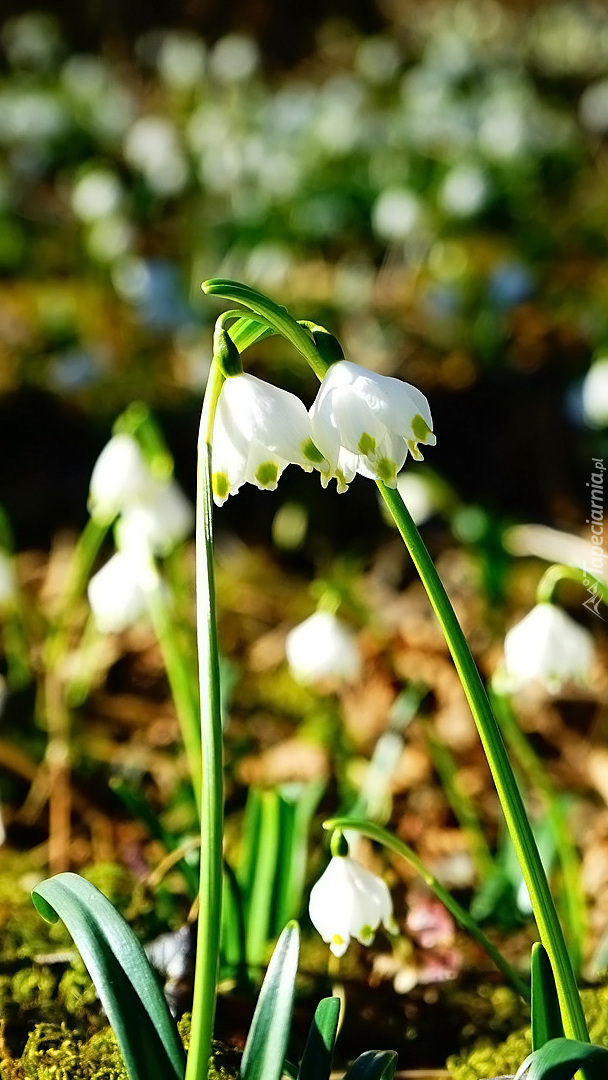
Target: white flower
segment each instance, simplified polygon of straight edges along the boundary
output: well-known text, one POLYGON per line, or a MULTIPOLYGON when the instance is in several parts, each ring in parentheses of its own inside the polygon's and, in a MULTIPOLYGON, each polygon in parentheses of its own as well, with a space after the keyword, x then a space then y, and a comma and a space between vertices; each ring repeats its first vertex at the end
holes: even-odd
MULTIPOLYGON (((432 419, 427 399, 417 388, 396 378, 375 374, 349 361, 341 360, 332 364, 324 378, 310 413, 314 442, 331 465, 331 475, 336 477, 339 491, 344 491, 356 472, 384 481, 390 487, 396 487, 397 474, 403 465, 409 449, 415 459, 420 460, 422 455, 418 448, 418 443, 434 445, 437 440, 432 432, 432 419)), ((322 474, 322 483, 327 484, 328 476, 322 474)))
POLYGON ((102 451, 94 467, 90 483, 89 506, 92 517, 101 523, 110 523, 116 515, 127 507, 147 496, 153 483, 153 479, 136 440, 128 434, 119 434, 112 437, 102 451))
POLYGON ((531 682, 539 682, 550 692, 556 692, 571 679, 582 683, 589 672, 594 658, 594 647, 592 634, 573 620, 563 611, 551 603, 540 603, 521 621, 506 634, 504 646, 504 675, 510 688, 517 689, 531 682))
POLYGON ((165 555, 190 535, 194 525, 194 510, 191 504, 179 486, 173 479, 167 482, 155 481, 148 491, 145 500, 128 505, 124 510, 118 525, 119 545, 124 550, 135 547, 136 543, 144 544, 154 555, 165 555))
POLYGON ((392 900, 386 883, 348 856, 335 855, 331 860, 326 870, 311 891, 309 906, 310 920, 336 957, 341 957, 345 953, 352 936, 363 945, 370 945, 381 922, 390 933, 395 933, 397 929, 393 914, 392 900))
POLYGON ((354 634, 333 614, 323 611, 318 611, 287 633, 285 646, 288 663, 296 679, 303 683, 311 683, 328 679, 352 682, 358 678, 361 668, 361 658, 354 634))
POLYGON ((13 565, 11 561, 5 553, 0 550, 0 610, 10 607, 16 598, 17 592, 17 584, 13 565))
POLYGON ((409 471, 402 471, 397 478, 397 489, 416 525, 424 524, 438 509, 439 501, 432 483, 427 476, 409 471))
POLYGON ((91 579, 88 586, 88 597, 97 629, 103 633, 118 633, 134 625, 146 611, 146 597, 140 579, 138 560, 119 550, 91 579))
POLYGON ((288 464, 297 463, 310 472, 314 466, 328 471, 328 464, 313 442, 309 418, 303 403, 291 393, 267 383, 249 374, 245 373, 228 378, 221 391, 214 424, 212 460, 213 488, 215 502, 221 506, 229 494, 235 494, 246 481, 263 489, 274 490, 281 475, 288 464))
POLYGON ((584 419, 591 427, 600 428, 608 426, 608 356, 600 356, 590 367, 583 381, 582 388, 582 403, 584 419))

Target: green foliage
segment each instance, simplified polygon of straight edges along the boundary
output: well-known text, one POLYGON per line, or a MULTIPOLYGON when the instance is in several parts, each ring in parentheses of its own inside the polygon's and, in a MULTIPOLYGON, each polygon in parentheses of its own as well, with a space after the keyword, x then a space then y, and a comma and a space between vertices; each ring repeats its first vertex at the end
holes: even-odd
POLYGON ((290 923, 283 932, 275 949, 263 983, 245 1047, 239 1075, 242 1080, 281 1080, 288 1040, 299 951, 299 931, 296 923, 290 923))
POLYGON ((317 1007, 309 1033, 302 1058, 298 1075, 298 1080, 328 1080, 331 1070, 334 1048, 337 1032, 340 1009, 340 1000, 336 997, 329 997, 322 1000, 317 1007))
POLYGON ((527 1058, 520 1068, 521 1075, 525 1074, 531 1080, 572 1080, 575 1070, 584 1069, 584 1076, 589 1080, 604 1080, 608 1072, 608 1049, 593 1045, 563 1038, 555 1038, 546 1043, 527 1058))
POLYGON ((534 1050, 539 1050, 548 1040, 563 1038, 564 1033, 556 987, 551 966, 546 951, 540 942, 536 942, 532 949, 531 978, 532 987, 531 1010, 531 1023, 532 1043, 534 1050))
POLYGON ((80 950, 117 1037, 131 1080, 145 1080, 151 1072, 161 1080, 179 1080, 183 1074, 185 1060, 182 1047, 159 985, 142 947, 127 924, 111 904, 93 885, 74 874, 60 874, 39 884, 32 895, 35 906, 41 915, 49 921, 63 919, 80 950))
POLYGON ((345 1075, 344 1080, 392 1080, 397 1064, 397 1054, 392 1051, 369 1051, 360 1055, 350 1067, 345 1075))

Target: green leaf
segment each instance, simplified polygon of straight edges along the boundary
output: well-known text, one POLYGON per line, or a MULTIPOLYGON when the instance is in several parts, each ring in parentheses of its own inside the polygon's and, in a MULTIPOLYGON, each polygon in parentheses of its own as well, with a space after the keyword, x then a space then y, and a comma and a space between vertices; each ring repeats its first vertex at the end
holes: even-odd
POLYGON ((298 1080, 328 1080, 331 1070, 340 1010, 340 999, 336 997, 330 997, 321 1000, 318 1005, 309 1032, 298 1075, 298 1080))
POLYGON ((40 915, 51 923, 62 919, 78 947, 118 1041, 131 1080, 181 1080, 184 1074, 185 1056, 179 1036, 155 974, 141 945, 124 919, 101 892, 89 882, 75 874, 63 873, 42 882, 33 890, 32 900, 40 915))
POLYGON ((397 1053, 393 1051, 367 1051, 359 1056, 344 1075, 344 1080, 392 1080, 395 1073, 398 1057, 397 1053))
POLYGON ((596 1045, 563 1038, 557 1038, 551 1040, 527 1057, 516 1074, 516 1080, 526 1074, 526 1080, 571 1080, 577 1070, 584 1069, 585 1080, 604 1080, 608 1074, 608 1049, 596 1045))
POLYGON ((244 1051, 239 1074, 240 1080, 280 1080, 288 1042, 299 951, 299 931, 297 923, 290 922, 280 937, 270 962, 259 996, 244 1051))
POLYGON ((564 1032, 556 986, 548 954, 540 942, 535 942, 532 948, 531 967, 531 1021, 533 1050, 538 1050, 550 1040, 564 1038, 564 1032))

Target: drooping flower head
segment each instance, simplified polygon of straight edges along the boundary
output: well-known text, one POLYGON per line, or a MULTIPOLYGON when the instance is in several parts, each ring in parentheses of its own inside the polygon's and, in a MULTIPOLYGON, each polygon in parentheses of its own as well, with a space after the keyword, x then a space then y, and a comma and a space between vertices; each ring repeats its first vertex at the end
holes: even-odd
POLYGON ((436 439, 432 431, 432 419, 427 399, 417 388, 396 378, 375 374, 349 361, 339 360, 328 369, 310 413, 314 442, 331 465, 331 474, 322 474, 322 483, 327 484, 330 475, 336 477, 339 491, 344 491, 357 472, 382 481, 392 488, 396 486, 397 474, 403 465, 409 451, 416 460, 423 459, 418 445, 435 445, 436 439))
POLYGON ((310 919, 335 956, 340 957, 345 954, 352 936, 363 945, 369 945, 374 941, 375 932, 381 923, 389 933, 397 933, 390 893, 385 882, 347 855, 333 855, 326 870, 311 891, 309 906, 310 919))
POLYGON ((118 527, 121 548, 133 547, 137 541, 143 544, 154 554, 161 556, 166 555, 177 545, 185 540, 191 534, 194 524, 194 510, 191 503, 175 480, 162 481, 153 479, 144 499, 135 501, 124 509, 118 527))
POLYGON ((262 489, 275 490, 281 474, 290 462, 298 464, 308 472, 315 468, 329 472, 329 465, 313 441, 309 417, 304 405, 295 395, 246 373, 228 377, 221 391, 214 423, 212 457, 212 479, 214 498, 217 505, 222 505, 230 494, 235 494, 245 482, 249 482, 262 489))
POLYGON ((594 655, 594 644, 592 634, 577 623, 560 608, 551 603, 544 602, 536 605, 525 618, 515 625, 505 636, 503 678, 510 689, 516 690, 536 681, 553 693, 558 691, 570 680, 584 682, 592 666, 594 655))
POLYGON ((91 514, 99 523, 110 523, 116 515, 135 502, 148 497, 153 478, 144 458, 138 443, 131 435, 122 433, 112 436, 99 456, 93 470, 90 483, 89 506, 91 514))
POLYGON ((119 633, 134 625, 144 614, 147 606, 145 593, 141 583, 141 566, 137 557, 118 550, 90 580, 88 586, 88 597, 96 627, 102 633, 119 633))
POLYGON ((338 617, 327 611, 319 610, 293 629, 287 634, 285 646, 288 663, 295 678, 305 684, 328 680, 351 682, 356 680, 361 670, 361 657, 354 634, 338 617))

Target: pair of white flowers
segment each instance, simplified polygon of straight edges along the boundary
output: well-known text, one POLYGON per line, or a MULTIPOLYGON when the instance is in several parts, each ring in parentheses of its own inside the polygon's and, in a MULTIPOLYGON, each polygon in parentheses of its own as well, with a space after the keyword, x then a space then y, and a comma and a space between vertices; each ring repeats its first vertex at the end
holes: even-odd
POLYGON ((246 373, 228 377, 221 391, 214 424, 212 462, 214 500, 220 505, 247 481, 263 489, 274 490, 283 471, 292 462, 307 471, 318 470, 324 487, 335 477, 339 493, 344 491, 357 473, 380 480, 393 488, 409 451, 416 460, 422 459, 418 444, 435 445, 436 439, 432 432, 432 419, 427 399, 417 388, 398 379, 373 373, 349 361, 341 360, 331 364, 309 412, 296 396, 246 373))
POLYGON ((118 517, 116 532, 118 550, 89 581, 88 596, 97 628, 104 633, 119 632, 134 624, 143 616, 147 608, 146 589, 157 585, 157 575, 152 571, 152 557, 166 555, 191 533, 194 523, 194 509, 174 479, 160 479, 152 473, 135 438, 127 434, 117 434, 111 438, 96 462, 91 478, 89 502, 92 517, 101 524, 108 524, 118 517))

